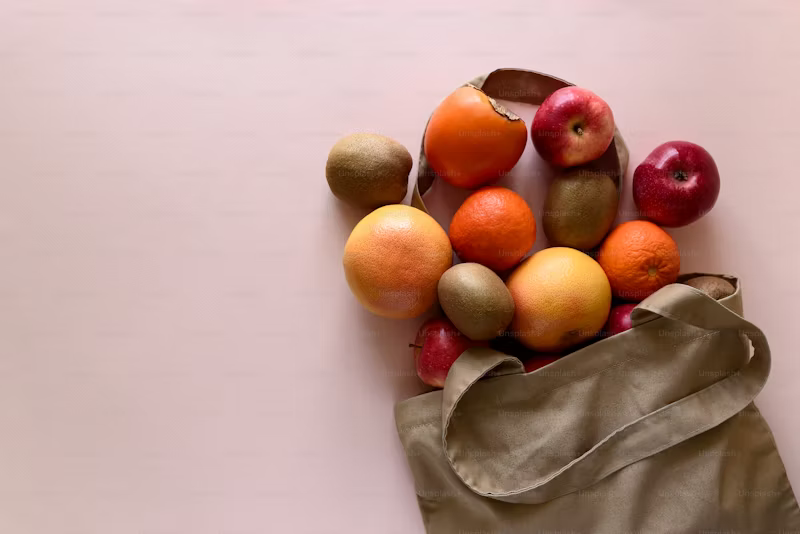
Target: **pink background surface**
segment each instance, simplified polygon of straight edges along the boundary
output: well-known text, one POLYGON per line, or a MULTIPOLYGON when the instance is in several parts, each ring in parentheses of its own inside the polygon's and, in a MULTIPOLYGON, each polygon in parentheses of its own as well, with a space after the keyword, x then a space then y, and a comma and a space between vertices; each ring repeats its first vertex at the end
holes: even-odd
MULTIPOLYGON (((407 465, 394 428, 392 404, 421 390, 407 345, 423 319, 396 322, 369 316, 351 297, 341 270, 341 248, 359 214, 334 201, 324 180, 324 163, 331 144, 352 131, 378 131, 402 141, 415 155, 426 118, 438 101, 463 81, 501 66, 532 68, 587 86, 608 100, 631 149, 631 171, 658 143, 675 138, 696 141, 713 153, 722 174, 722 193, 712 214, 692 226, 672 231, 683 252, 683 270, 735 273, 743 279, 747 317, 767 331, 774 354, 773 375, 758 401, 783 453, 790 479, 800 483, 800 434, 797 427, 800 369, 797 353, 799 195, 796 184, 800 107, 800 3, 793 1, 636 2, 622 1, 460 2, 449 7, 411 0, 396 3, 251 0, 47 0, 1 0, 0 13, 0 531, 18 534, 92 534, 417 533, 423 530, 407 465)), ((527 197, 539 215, 542 185, 533 176, 527 197)), ((632 209, 628 179, 623 210, 632 209)), ((534 158, 530 142, 522 164, 534 158)))

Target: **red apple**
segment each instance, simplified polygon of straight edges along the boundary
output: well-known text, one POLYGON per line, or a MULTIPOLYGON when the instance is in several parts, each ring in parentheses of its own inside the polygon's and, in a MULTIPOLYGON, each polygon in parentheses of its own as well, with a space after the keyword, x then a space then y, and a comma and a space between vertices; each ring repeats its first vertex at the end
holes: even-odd
POLYGON ((699 219, 713 207, 718 197, 720 188, 720 179, 718 169, 711 155, 699 145, 684 141, 670 141, 659 146, 635 169, 632 187, 634 200, 641 214, 662 226, 677 227, 686 225, 699 219))
POLYGON ((571 86, 557 90, 547 97, 538 109, 532 122, 531 135, 534 146, 542 158, 552 164, 563 167, 575 166, 597 159, 607 150, 614 136, 615 126, 612 112, 607 103, 591 91, 578 87, 571 86))
POLYGON ((418 331, 415 342, 410 346, 414 348, 414 357, 418 376, 425 383, 436 388, 443 388, 447 374, 454 361, 467 349, 480 344, 472 341, 464 335, 448 320, 444 318, 432 318, 425 322, 418 331))
POLYGON ((606 324, 603 330, 610 336, 620 333, 629 329, 632 327, 631 316, 632 310, 636 307, 637 303, 627 303, 614 306, 611 310, 606 324))
POLYGON ((562 355, 544 354, 540 354, 532 357, 523 362, 524 364, 525 372, 529 373, 541 368, 560 359, 562 355))

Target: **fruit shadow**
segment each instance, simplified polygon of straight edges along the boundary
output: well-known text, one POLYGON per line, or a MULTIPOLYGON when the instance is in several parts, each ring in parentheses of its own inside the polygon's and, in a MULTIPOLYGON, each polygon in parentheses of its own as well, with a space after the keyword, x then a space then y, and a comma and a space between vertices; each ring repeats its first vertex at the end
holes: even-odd
POLYGON ((367 333, 365 341, 366 350, 358 351, 366 356, 366 366, 368 373, 381 383, 385 391, 390 391, 395 403, 434 389, 425 384, 417 377, 413 349, 409 345, 414 343, 418 329, 428 318, 437 315, 436 311, 430 312, 421 317, 405 320, 390 319, 377 316, 358 306, 358 327, 367 333))
POLYGON ((719 247, 722 240, 724 229, 720 227, 720 221, 712 216, 705 216, 699 220, 689 225, 679 228, 664 228, 673 238, 678 245, 680 253, 680 270, 681 274, 696 272, 715 273, 728 273, 731 267, 727 262, 727 257, 719 247))
POLYGON ((449 232, 450 223, 455 213, 464 201, 473 191, 453 186, 438 177, 424 197, 425 204, 430 214, 442 227, 447 232, 449 232))
POLYGON ((329 200, 329 207, 333 213, 333 216, 328 218, 329 222, 331 220, 335 221, 336 232, 342 239, 342 245, 346 241, 356 224, 364 217, 373 210, 365 208, 359 208, 351 206, 336 198, 331 196, 329 200))

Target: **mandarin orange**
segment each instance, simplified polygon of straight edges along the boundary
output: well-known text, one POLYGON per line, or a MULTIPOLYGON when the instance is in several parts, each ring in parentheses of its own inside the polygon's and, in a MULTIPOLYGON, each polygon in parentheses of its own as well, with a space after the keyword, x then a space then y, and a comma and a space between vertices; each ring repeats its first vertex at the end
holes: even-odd
POLYGON ((481 189, 470 195, 459 208, 452 219, 449 230, 450 242, 458 255, 464 262, 476 262, 495 270, 502 270, 510 268, 517 264, 533 247, 536 237, 536 224, 534 216, 526 201, 518 194, 506 188, 495 186, 490 186, 481 189))
POLYGON ((670 235, 661 228, 649 221, 636 220, 623 223, 612 230, 598 251, 598 261, 609 279, 614 295, 620 298, 637 302, 642 300, 664 286, 676 282, 680 269, 680 253, 677 245, 670 235))

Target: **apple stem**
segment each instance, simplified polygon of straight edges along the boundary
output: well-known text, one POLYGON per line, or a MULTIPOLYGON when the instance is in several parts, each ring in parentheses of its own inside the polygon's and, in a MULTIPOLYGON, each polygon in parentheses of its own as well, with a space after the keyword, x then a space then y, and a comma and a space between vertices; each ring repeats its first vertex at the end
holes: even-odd
POLYGON ((688 173, 685 173, 687 172, 682 170, 678 170, 673 172, 673 177, 677 180, 682 182, 688 180, 688 173))
POLYGON ((409 343, 409 348, 422 348, 422 346, 414 344, 415 343, 409 343))

